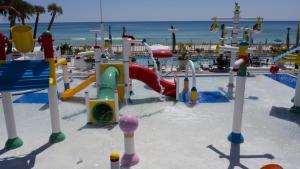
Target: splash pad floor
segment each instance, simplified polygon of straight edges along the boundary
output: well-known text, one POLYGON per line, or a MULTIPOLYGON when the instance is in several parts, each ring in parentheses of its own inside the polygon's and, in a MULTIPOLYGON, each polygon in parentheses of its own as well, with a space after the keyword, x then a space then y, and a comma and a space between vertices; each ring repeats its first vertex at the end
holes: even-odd
MULTIPOLYGON (((292 114, 287 111, 293 105, 290 101, 294 94, 294 89, 273 80, 263 75, 258 75, 254 77, 248 77, 247 81, 242 132, 246 142, 240 145, 230 144, 226 138, 231 131, 233 108, 233 101, 226 103, 212 103, 198 104, 192 107, 180 102, 169 100, 160 102, 159 95, 140 82, 133 81, 134 96, 131 105, 121 108, 121 114, 131 113, 139 117, 140 124, 135 136, 136 151, 142 161, 133 169, 146 169, 150 168, 163 169, 198 169, 203 168, 208 169, 247 168, 256 169, 266 163, 278 163, 288 169, 298 169, 300 152, 300 115, 292 114)), ((29 168, 48 169, 74 168, 79 169, 92 169, 97 168, 106 169, 110 168, 109 156, 111 152, 123 153, 123 135, 118 126, 96 127, 86 126, 86 116, 83 91, 67 102, 60 102, 59 107, 61 114, 61 123, 62 129, 66 136, 66 141, 53 145, 46 144, 51 131, 49 109, 47 104, 28 104, 14 103, 15 114, 18 133, 25 143, 21 148, 9 151, 0 150, 0 169, 25 169, 29 168)), ((197 90, 202 91, 218 91, 224 94, 228 77, 197 77, 197 90)), ((2 108, 0 111, 0 145, 4 146, 7 137, 2 108)), ((88 90, 95 92, 94 86, 90 86, 88 90)), ((13 96, 15 100, 23 96, 13 96)), ((73 83, 77 83, 81 80, 76 79, 73 83)), ((62 89, 62 83, 59 88, 62 89)))

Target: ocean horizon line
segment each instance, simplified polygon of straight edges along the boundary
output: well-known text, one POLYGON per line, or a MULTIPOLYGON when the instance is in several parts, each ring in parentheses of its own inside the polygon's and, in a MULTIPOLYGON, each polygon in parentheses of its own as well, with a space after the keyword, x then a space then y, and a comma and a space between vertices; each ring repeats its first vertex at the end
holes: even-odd
MULTIPOLYGON (((152 23, 157 22, 155 23, 164 22, 164 23, 171 22, 204 22, 213 22, 210 20, 199 20, 197 21, 193 20, 189 20, 185 21, 181 20, 175 21, 175 20, 173 21, 103 21, 103 23, 152 23)), ((53 24, 70 23, 100 23, 100 21, 57 21, 53 24)), ((299 22, 300 24, 300 20, 263 20, 263 22, 299 22)), ((39 24, 46 24, 50 22, 46 22, 42 21, 44 22, 39 22, 39 24)), ((3 24, 9 24, 9 22, 2 22, 4 23, 0 23, 0 25, 3 24)), ((28 22, 25 24, 34 24, 34 22, 28 22)), ((254 21, 239 21, 242 22, 256 22, 254 21)), ((233 22, 231 21, 221 21, 224 22, 233 22)))

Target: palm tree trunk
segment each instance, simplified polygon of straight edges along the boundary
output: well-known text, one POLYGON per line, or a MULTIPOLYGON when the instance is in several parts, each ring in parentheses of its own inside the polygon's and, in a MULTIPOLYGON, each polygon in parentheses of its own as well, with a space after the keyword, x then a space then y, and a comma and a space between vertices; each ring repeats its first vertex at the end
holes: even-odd
POLYGON ((300 37, 300 24, 298 24, 298 26, 296 38, 296 47, 300 46, 299 45, 300 37))
POLYGON ((55 11, 52 15, 52 17, 47 29, 49 31, 50 31, 54 22, 56 16, 56 12, 55 11))
POLYGON ((286 39, 286 43, 287 47, 286 45, 287 52, 289 50, 290 46, 290 28, 288 28, 288 31, 286 39))
POLYGON ((25 18, 23 17, 22 16, 21 21, 22 25, 25 25, 25 18))
POLYGON ((37 31, 38 26, 39 22, 39 17, 40 13, 36 13, 36 18, 35 22, 34 31, 33 39, 36 39, 37 31))
MULTIPOLYGON (((15 26, 16 18, 17 17, 13 15, 11 16, 10 17, 10 28, 14 26, 15 26)), ((7 54, 13 53, 12 52, 12 47, 13 45, 11 41, 10 41, 7 48, 7 54)), ((12 39, 12 34, 10 30, 10 39, 12 39)))

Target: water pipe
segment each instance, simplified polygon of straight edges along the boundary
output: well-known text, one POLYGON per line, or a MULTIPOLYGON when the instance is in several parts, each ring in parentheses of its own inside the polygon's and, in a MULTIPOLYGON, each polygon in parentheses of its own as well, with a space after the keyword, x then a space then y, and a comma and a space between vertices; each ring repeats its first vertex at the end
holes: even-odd
POLYGON ((139 163, 139 158, 135 152, 134 137, 134 133, 138 126, 138 120, 135 116, 126 114, 127 115, 122 116, 119 121, 119 126, 122 131, 123 131, 124 135, 124 144, 125 152, 122 157, 121 160, 121 168, 124 169, 128 169, 133 166, 134 166, 139 163))
POLYGON ((189 90, 188 87, 188 76, 189 68, 191 68, 192 72, 192 82, 191 97, 190 99, 192 103, 195 103, 197 101, 198 97, 198 95, 196 87, 196 81, 195 68, 194 63, 190 60, 189 59, 186 65, 185 78, 184 82, 185 88, 185 90, 189 90))
POLYGON ((144 41, 143 42, 143 43, 146 49, 150 55, 151 58, 153 63, 155 72, 156 72, 157 78, 157 82, 160 88, 160 98, 161 98, 164 91, 164 89, 162 85, 160 84, 161 78, 160 73, 159 73, 157 64, 154 58, 153 53, 149 45, 144 41))
POLYGON ((245 88, 247 72, 247 67, 248 55, 247 51, 249 44, 246 42, 241 42, 240 45, 240 49, 239 51, 240 55, 240 59, 236 62, 236 65, 239 65, 238 70, 236 81, 236 88, 235 97, 234 108, 233 119, 232 132, 229 134, 228 139, 231 142, 236 144, 240 144, 244 142, 244 139, 242 133, 241 135, 242 122, 243 108, 244 102, 245 88))

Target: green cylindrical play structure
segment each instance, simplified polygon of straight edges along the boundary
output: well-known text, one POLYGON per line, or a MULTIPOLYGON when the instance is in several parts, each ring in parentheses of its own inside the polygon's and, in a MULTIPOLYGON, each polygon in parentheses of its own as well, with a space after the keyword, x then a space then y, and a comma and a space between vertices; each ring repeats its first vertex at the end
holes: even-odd
POLYGON ((97 104, 92 110, 93 117, 99 122, 103 123, 110 122, 113 120, 114 114, 114 108, 110 106, 112 105, 107 104, 107 101, 111 101, 115 99, 114 97, 114 93, 117 88, 117 86, 119 78, 119 71, 116 67, 112 66, 110 66, 105 69, 101 76, 99 84, 99 95, 96 97, 99 99, 100 103, 97 104))
POLYGON ((101 80, 99 83, 100 87, 99 88, 99 94, 98 99, 103 100, 113 100, 114 98, 114 92, 117 87, 117 85, 119 77, 119 71, 116 67, 112 66, 111 66, 107 68, 106 68, 101 76, 101 80))

